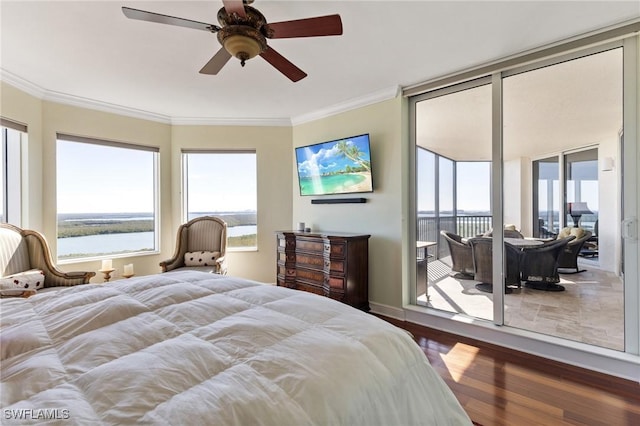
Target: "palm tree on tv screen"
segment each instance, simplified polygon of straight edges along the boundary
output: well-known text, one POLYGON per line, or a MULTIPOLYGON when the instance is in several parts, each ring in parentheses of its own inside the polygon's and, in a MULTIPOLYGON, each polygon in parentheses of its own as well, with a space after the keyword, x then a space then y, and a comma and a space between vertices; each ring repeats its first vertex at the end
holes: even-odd
POLYGON ((346 157, 352 160, 368 171, 370 172, 370 162, 363 159, 365 154, 355 145, 346 141, 341 141, 335 146, 341 155, 346 157))

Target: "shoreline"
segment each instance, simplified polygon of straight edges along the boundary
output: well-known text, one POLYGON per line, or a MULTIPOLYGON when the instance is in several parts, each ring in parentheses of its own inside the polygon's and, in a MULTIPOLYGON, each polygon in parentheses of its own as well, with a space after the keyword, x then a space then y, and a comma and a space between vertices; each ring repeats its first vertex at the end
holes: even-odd
POLYGON ((372 177, 371 173, 358 172, 349 174, 355 175, 359 175, 365 177, 363 181, 345 188, 348 192, 370 192, 370 188, 372 188, 372 177))

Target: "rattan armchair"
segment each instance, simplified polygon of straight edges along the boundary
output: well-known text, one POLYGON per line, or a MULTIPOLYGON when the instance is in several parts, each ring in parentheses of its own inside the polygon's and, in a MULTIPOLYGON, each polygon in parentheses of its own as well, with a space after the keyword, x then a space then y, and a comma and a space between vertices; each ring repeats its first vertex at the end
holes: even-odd
POLYGON ((452 260, 452 264, 451 268, 452 272, 456 272, 458 278, 468 279, 472 279, 474 275, 474 268, 471 247, 467 242, 462 241, 462 239, 459 235, 443 230, 441 233, 447 243, 452 260))
POLYGON ((83 271, 65 272, 61 270, 54 264, 48 244, 43 235, 36 231, 20 228, 11 224, 1 223, 0 228, 0 278, 32 270, 40 270, 44 275, 44 288, 65 287, 89 283, 91 277, 95 276, 95 272, 89 271, 83 271))
MULTIPOLYGON (((477 289, 484 292, 493 292, 493 268, 492 257, 493 239, 488 237, 477 237, 469 239, 469 243, 472 249, 475 274, 474 280, 481 282, 475 285, 477 289)), ((509 287, 515 285, 520 287, 520 276, 519 263, 520 251, 515 247, 508 244, 504 244, 506 264, 504 281, 506 294, 512 293, 513 290, 509 287)))
POLYGON ((558 268, 560 268, 560 273, 567 273, 565 274, 584 272, 585 270, 578 267, 578 257, 584 245, 592 236, 592 232, 586 230, 581 238, 576 238, 569 242, 560 253, 558 257, 558 268), (574 269, 574 271, 567 271, 567 269, 574 269))
POLYGON ((178 229, 176 246, 174 254, 170 259, 160 262, 162 272, 168 272, 179 268, 199 270, 209 272, 226 275, 227 271, 226 257, 227 237, 227 223, 218 217, 210 216, 204 216, 195 218, 181 225, 178 229), (187 253, 199 253, 216 253, 216 257, 210 264, 196 265, 188 265, 184 258, 187 253))
POLYGON ((525 283, 527 287, 539 290, 552 291, 565 291, 564 286, 556 284, 560 282, 558 268, 558 258, 561 253, 569 242, 575 239, 574 235, 570 237, 553 240, 534 247, 523 247, 520 259, 521 279, 525 283))

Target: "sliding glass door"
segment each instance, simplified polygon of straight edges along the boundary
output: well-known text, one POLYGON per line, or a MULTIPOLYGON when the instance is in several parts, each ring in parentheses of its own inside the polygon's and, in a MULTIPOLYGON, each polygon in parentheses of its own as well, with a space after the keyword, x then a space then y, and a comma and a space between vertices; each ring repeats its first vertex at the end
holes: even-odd
POLYGON ((635 221, 625 220, 620 231, 620 218, 630 216, 622 210, 630 202, 636 203, 637 182, 622 175, 622 166, 635 163, 623 156, 636 146, 622 141, 625 94, 623 89, 624 63, 622 41, 610 45, 528 65, 480 79, 411 97, 412 122, 415 127, 417 278, 415 303, 436 310, 487 320, 503 326, 617 351, 638 351, 638 289, 626 282, 622 269, 623 260, 637 268, 637 259, 625 252, 633 247, 635 221), (503 241, 493 238, 503 233, 503 241))
POLYGON ((416 248, 417 252, 415 294, 417 304, 452 313, 459 313, 489 320, 493 318, 493 308, 491 294, 484 293, 478 298, 468 298, 469 292, 477 292, 473 278, 473 258, 468 240, 491 229, 490 186, 491 131, 490 87, 485 79, 442 92, 433 93, 416 103, 415 108, 418 119, 416 123, 416 248))
POLYGON ((600 153, 617 154, 619 132, 622 127, 622 48, 617 48, 511 74, 503 77, 503 167, 511 171, 503 186, 505 217, 520 218, 518 225, 523 235, 541 242, 539 246, 521 248, 520 253, 521 289, 505 298, 505 325, 617 350, 624 350, 624 284, 619 273, 620 258, 615 255, 599 255, 598 245, 604 244, 619 252, 621 241, 611 225, 599 226, 599 216, 610 217, 612 223, 619 214, 623 189, 617 185, 605 186, 608 176, 598 168, 600 153), (562 248, 553 248, 553 244, 567 238, 572 239, 562 248), (558 154, 531 161, 550 151, 558 154), (532 209, 526 208, 529 198, 532 204, 532 209), (527 170, 531 163, 531 179, 527 170))

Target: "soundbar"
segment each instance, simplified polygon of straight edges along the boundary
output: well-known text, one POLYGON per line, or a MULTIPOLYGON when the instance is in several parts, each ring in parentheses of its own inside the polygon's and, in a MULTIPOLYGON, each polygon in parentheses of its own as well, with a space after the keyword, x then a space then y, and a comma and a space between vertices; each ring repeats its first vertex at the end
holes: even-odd
POLYGON ((367 199, 365 198, 329 198, 327 199, 312 199, 311 202, 313 204, 331 204, 352 203, 366 203, 367 199))

